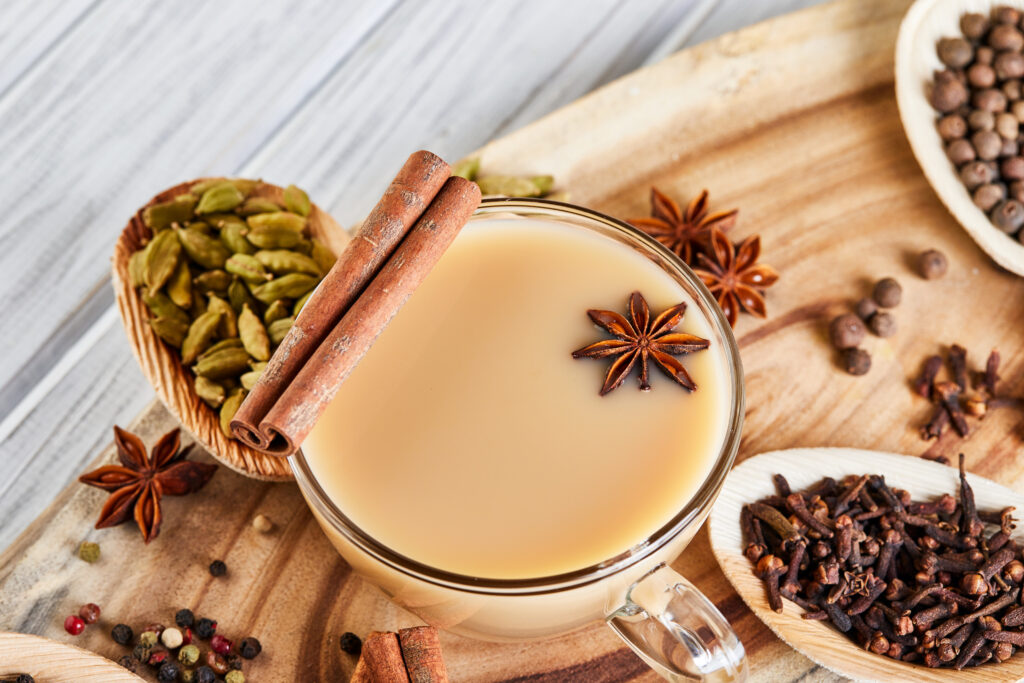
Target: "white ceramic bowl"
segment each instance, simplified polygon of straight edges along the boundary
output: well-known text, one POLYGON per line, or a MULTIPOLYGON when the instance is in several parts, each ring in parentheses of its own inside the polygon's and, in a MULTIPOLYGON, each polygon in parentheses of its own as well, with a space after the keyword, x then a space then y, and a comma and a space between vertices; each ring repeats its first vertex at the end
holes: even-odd
POLYGON ((936 43, 940 38, 960 36, 959 21, 962 14, 969 12, 988 13, 995 4, 1015 6, 1024 10, 1024 0, 928 0, 917 0, 908 11, 901 24, 896 45, 895 62, 896 97, 901 119, 912 149, 925 175, 943 203, 973 239, 997 264, 1024 277, 1024 245, 993 226, 985 213, 975 206, 967 189, 961 182, 953 165, 946 156, 943 143, 936 129, 937 113, 930 104, 928 94, 935 70, 944 68, 936 54, 936 43))

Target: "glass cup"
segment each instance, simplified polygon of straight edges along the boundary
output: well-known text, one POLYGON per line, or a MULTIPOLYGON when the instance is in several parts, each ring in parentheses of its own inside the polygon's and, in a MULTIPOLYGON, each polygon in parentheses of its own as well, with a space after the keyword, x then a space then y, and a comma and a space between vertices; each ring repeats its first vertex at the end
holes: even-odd
POLYGON ((644 661, 669 680, 743 681, 748 676, 744 648, 722 614, 692 584, 669 567, 688 544, 709 513, 736 456, 744 412, 744 389, 739 352, 730 326, 701 280, 674 254, 646 234, 618 220, 578 206, 542 199, 485 199, 471 221, 518 218, 557 223, 598 233, 633 248, 663 269, 684 288, 713 328, 712 343, 724 350, 732 394, 727 433, 713 467, 695 495, 683 505, 674 518, 645 541, 597 565, 564 574, 521 580, 484 579, 446 572, 401 555, 372 538, 348 519, 339 505, 329 499, 315 479, 301 451, 289 460, 305 500, 332 543, 357 573, 383 590, 392 601, 439 628, 474 638, 499 641, 542 638, 560 634, 602 618, 644 661))

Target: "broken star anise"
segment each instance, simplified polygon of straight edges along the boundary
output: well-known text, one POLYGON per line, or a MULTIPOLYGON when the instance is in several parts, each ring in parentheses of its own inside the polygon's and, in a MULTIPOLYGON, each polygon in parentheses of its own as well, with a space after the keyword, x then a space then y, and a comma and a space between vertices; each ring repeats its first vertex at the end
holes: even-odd
POLYGON ((686 308, 685 302, 672 306, 652 319, 648 305, 641 292, 632 292, 629 301, 629 319, 613 311, 591 309, 587 312, 592 321, 615 337, 588 345, 572 353, 573 358, 589 358, 602 359, 618 356, 612 363, 599 393, 603 396, 621 385, 635 364, 640 364, 640 390, 650 391, 648 368, 651 358, 670 377, 691 392, 697 387, 681 363, 671 356, 687 354, 708 348, 709 341, 690 334, 672 331, 682 321, 686 308))
POLYGON ((119 525, 133 516, 147 544, 159 534, 162 519, 161 495, 183 495, 197 491, 205 485, 217 469, 216 465, 185 460, 190 449, 180 450, 180 430, 175 429, 161 437, 149 456, 140 437, 114 426, 115 444, 120 464, 105 465, 78 478, 80 482, 103 489, 112 493, 103 506, 96 529, 119 525))
POLYGON ((731 326, 735 326, 739 311, 743 310, 761 317, 766 317, 766 308, 763 296, 763 290, 775 283, 780 275, 768 265, 757 263, 760 253, 760 237, 756 235, 750 236, 738 245, 734 245, 721 230, 712 229, 711 238, 712 255, 699 254, 700 266, 693 269, 715 297, 731 326))
POLYGON ((675 253, 687 264, 693 266, 697 253, 708 250, 711 230, 715 228, 725 231, 732 227, 737 219, 738 209, 708 214, 708 190, 703 190, 699 196, 691 201, 684 214, 676 202, 653 186, 651 192, 651 217, 631 219, 629 223, 647 233, 675 253))

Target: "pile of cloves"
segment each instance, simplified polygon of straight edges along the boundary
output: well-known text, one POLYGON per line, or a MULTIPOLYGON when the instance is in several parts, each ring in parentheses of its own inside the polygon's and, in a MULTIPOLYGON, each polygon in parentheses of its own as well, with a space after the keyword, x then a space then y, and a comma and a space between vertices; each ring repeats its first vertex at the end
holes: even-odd
POLYGON ((921 430, 921 439, 939 438, 950 425, 962 437, 966 437, 970 431, 967 416, 982 418, 991 410, 1000 407, 1024 407, 1024 400, 1000 394, 998 390, 1000 357, 998 351, 994 350, 989 354, 984 371, 968 371, 966 349, 954 343, 950 348, 946 359, 950 379, 942 380, 938 377, 944 365, 941 355, 933 355, 924 362, 921 373, 913 382, 913 391, 932 402, 934 406, 931 418, 921 430))
POLYGON ((907 491, 891 488, 881 475, 847 476, 838 481, 828 477, 804 492, 793 492, 782 474, 774 477, 777 494, 744 506, 740 515, 746 555, 765 584, 771 609, 781 613, 784 597, 804 609, 803 619, 828 621, 865 649, 900 661, 960 669, 1006 660, 1024 645, 1024 607, 1019 603, 1024 576, 1021 547, 1010 537, 1015 526, 1012 507, 996 512, 978 511, 960 456, 960 500, 949 494, 928 502, 914 502, 907 491))

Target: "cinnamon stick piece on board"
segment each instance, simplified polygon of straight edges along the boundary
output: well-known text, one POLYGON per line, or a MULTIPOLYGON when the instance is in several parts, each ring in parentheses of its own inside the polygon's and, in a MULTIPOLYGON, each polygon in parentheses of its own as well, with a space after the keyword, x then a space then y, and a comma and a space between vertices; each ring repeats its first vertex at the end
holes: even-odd
POLYGON ((365 662, 368 678, 364 679, 373 683, 408 683, 409 679, 404 662, 397 634, 389 632, 372 634, 363 642, 360 665, 365 662))
POLYGON ((402 629, 398 632, 398 636, 407 673, 411 683, 448 683, 447 671, 443 660, 438 630, 433 627, 422 626, 402 629))
POLYGON ((481 193, 477 184, 460 177, 450 177, 434 200, 391 257, 363 291, 267 413, 259 426, 260 432, 272 436, 269 446, 260 450, 275 455, 289 455, 297 450, 339 388, 395 314, 423 281, 479 205, 481 193))
POLYGON ((409 157, 365 222, 300 312, 291 329, 232 421, 232 431, 243 443, 259 450, 270 448, 270 435, 262 433, 259 426, 266 414, 344 314, 398 246, 400 242, 434 199, 450 173, 450 167, 439 157, 427 151, 419 151, 409 157))

